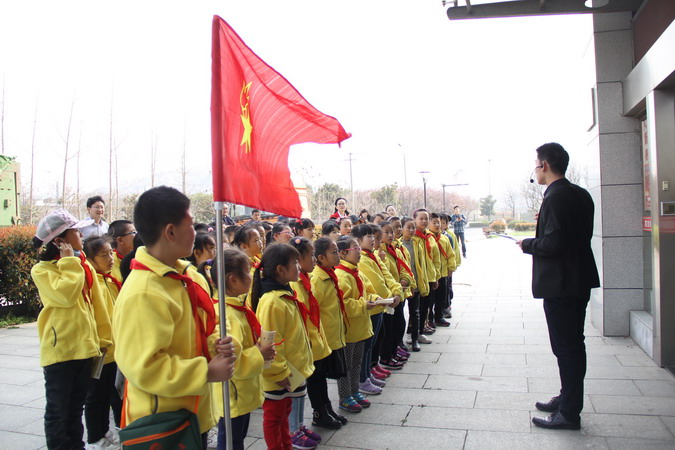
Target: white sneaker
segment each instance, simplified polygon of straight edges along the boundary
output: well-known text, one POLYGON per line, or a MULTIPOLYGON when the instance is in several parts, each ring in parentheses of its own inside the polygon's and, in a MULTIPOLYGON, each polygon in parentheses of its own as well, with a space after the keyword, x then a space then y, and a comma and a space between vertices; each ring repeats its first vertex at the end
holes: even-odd
POLYGON ((420 334, 418 337, 418 342, 421 344, 430 344, 432 343, 432 339, 424 335, 420 334))
POLYGON ((406 343, 408 344, 412 344, 413 341, 412 340, 411 335, 407 334, 409 335, 406 335, 406 343))
POLYGON ((94 443, 88 444, 87 443, 86 450, 108 450, 114 448, 113 444, 105 437, 94 443))
POLYGON ((107 433, 106 432, 105 437, 112 445, 116 446, 120 446, 119 429, 116 427, 111 427, 107 433))

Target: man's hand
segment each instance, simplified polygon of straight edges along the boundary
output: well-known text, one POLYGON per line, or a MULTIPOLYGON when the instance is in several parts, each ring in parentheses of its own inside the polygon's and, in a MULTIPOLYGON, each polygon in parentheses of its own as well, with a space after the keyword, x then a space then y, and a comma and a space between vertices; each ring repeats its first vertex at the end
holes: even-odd
POLYGON ((522 251, 522 246, 523 240, 520 240, 515 242, 520 248, 522 251))

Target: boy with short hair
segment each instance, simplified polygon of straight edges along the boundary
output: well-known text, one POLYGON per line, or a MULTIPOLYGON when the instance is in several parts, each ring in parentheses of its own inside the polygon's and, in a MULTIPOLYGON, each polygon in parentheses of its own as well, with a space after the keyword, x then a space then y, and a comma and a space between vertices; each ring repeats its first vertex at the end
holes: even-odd
POLYGON ((140 196, 134 210, 134 223, 145 244, 137 250, 131 273, 124 284, 115 306, 113 328, 118 366, 127 379, 123 420, 128 424, 139 418, 155 413, 185 409, 197 412, 205 449, 207 431, 216 424, 212 411, 209 383, 231 379, 234 367, 234 353, 230 338, 217 342, 218 353, 211 358, 207 342, 215 327, 215 314, 205 279, 195 270, 188 271, 189 263, 181 259, 191 254, 195 235, 189 199, 175 188, 160 186, 147 191, 140 196))

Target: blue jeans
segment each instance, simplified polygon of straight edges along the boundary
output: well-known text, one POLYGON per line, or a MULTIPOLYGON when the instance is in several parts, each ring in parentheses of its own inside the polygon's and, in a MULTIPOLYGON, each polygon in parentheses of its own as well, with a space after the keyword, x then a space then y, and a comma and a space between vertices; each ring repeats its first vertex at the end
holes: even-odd
POLYGON ((44 367, 46 405, 44 419, 44 424, 47 447, 52 450, 84 448, 83 435, 84 429, 82 421, 83 409, 87 393, 88 383, 91 373, 91 359, 67 361, 53 364, 44 367))
POLYGON ((289 429, 292 435, 299 430, 303 423, 303 419, 305 404, 305 396, 301 397, 292 397, 292 405, 291 412, 289 416, 289 429))
POLYGON ((382 317, 383 313, 381 313, 370 316, 373 330, 373 336, 365 340, 365 344, 361 366, 360 382, 363 383, 368 379, 370 375, 372 352, 373 346, 376 340, 382 324, 382 317))

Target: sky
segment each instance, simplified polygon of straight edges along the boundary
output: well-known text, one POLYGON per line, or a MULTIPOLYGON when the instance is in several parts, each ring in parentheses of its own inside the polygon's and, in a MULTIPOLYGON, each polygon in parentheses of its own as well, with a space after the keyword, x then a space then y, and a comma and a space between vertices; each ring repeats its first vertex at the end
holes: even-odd
MULTIPOLYGON (((80 153, 80 191, 108 193, 108 158, 112 131, 121 194, 140 192, 150 187, 151 147, 156 142, 157 164, 155 184, 181 185, 181 155, 185 147, 188 192, 210 192, 210 108, 211 20, 219 14, 259 56, 291 82, 314 107, 338 119, 352 136, 342 146, 307 144, 292 147, 289 164, 313 187, 330 181, 350 188, 349 157, 352 153, 354 189, 368 189, 390 184, 422 186, 420 171, 430 171, 428 187, 440 189, 441 184, 469 183, 456 189, 459 194, 481 197, 491 193, 499 199, 507 186, 519 186, 533 170, 536 146, 557 140, 582 162, 590 123, 592 78, 585 55, 591 48, 592 24, 590 15, 449 21, 440 0, 392 0, 387 2, 303 0, 276 1, 250 0, 181 2, 171 1, 27 1, 18 2, 0 1, 0 76, 4 85, 4 154, 19 157, 24 190, 28 185, 35 118, 35 196, 53 196, 62 180, 69 115, 73 109, 68 154, 80 153)), ((68 162, 67 186, 75 188, 76 158, 68 162)))

